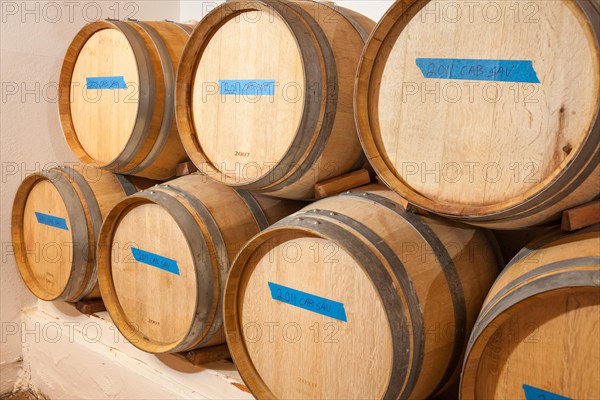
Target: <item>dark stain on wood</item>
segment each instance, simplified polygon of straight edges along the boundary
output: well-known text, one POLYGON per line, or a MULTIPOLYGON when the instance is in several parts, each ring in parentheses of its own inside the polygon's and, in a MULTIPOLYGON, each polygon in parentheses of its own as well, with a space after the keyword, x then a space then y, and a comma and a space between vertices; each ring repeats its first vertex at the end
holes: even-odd
POLYGON ((566 123, 566 111, 564 103, 559 110, 558 121, 558 128, 555 135, 556 141, 556 145, 555 150, 553 155, 553 159, 556 164, 560 163, 570 152, 572 149, 570 144, 562 145, 562 141, 564 136, 564 131, 566 123))

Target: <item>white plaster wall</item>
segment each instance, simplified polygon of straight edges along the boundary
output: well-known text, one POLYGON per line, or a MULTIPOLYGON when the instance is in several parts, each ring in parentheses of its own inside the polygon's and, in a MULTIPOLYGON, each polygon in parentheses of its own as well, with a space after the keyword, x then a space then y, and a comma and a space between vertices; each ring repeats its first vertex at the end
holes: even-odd
POLYGON ((25 336, 24 357, 25 371, 34 387, 53 399, 250 399, 254 397, 233 384, 242 385, 241 378, 232 363, 225 361, 208 364, 202 368, 192 366, 171 355, 157 356, 137 350, 119 333, 105 311, 93 316, 80 315, 71 305, 61 303, 40 303, 39 306, 25 311, 23 332, 25 336))
MULTIPOLYGON (((338 0, 335 4, 361 13, 377 22, 394 2, 393 0, 338 0)), ((180 13, 180 17, 181 21, 194 20, 198 21, 218 5, 224 2, 222 0, 181 0, 180 13)))
POLYGON ((62 137, 56 101, 58 78, 63 56, 70 42, 79 29, 88 21, 110 17, 148 19, 152 20, 179 19, 180 11, 178 0, 117 1, 113 0, 81 1, 24 1, 0 0, 0 68, 1 84, 0 107, 0 216, 0 233, 2 245, 2 265, 0 269, 0 318, 2 334, 0 339, 0 394, 13 387, 17 376, 22 344, 19 335, 9 334, 20 326, 20 312, 23 307, 34 304, 34 300, 22 283, 17 271, 10 243, 10 220, 12 201, 19 184, 27 174, 58 162, 76 161, 62 137))

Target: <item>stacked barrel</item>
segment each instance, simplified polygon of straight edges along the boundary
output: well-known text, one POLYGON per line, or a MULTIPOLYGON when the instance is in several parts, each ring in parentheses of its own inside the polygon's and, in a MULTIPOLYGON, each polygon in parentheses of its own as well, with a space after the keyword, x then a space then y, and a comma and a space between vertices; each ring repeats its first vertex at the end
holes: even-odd
POLYGON ((600 198, 600 6, 588 1, 483 2, 397 1, 376 25, 364 16, 331 3, 302 0, 230 0, 216 8, 195 27, 172 22, 108 21, 89 23, 76 36, 66 54, 61 75, 60 116, 66 141, 85 166, 45 170, 24 180, 13 208, 13 236, 19 269, 27 286, 40 299, 74 301, 101 296, 115 324, 132 345, 151 353, 181 352, 226 342, 244 382, 257 398, 467 398, 479 399, 600 398, 600 230, 592 223, 570 234, 553 227, 564 211, 600 198), (357 187, 343 178, 362 168, 372 169, 380 183, 357 187), (72 249, 55 262, 40 254, 49 242, 72 249), (200 172, 173 179, 178 165, 190 159, 200 172), (316 186, 327 181, 334 194, 319 201, 316 186))
POLYGON ((555 220, 561 211, 596 198, 600 184, 600 121, 598 117, 600 86, 598 3, 585 1, 536 1, 511 7, 486 1, 469 11, 469 4, 454 4, 464 13, 458 16, 441 1, 409 1, 396 3, 385 15, 366 46, 357 75, 355 105, 359 134, 369 161, 384 182, 410 202, 437 214, 481 226, 499 229, 517 229, 555 220))
POLYGON ((59 107, 61 122, 66 141, 82 163, 38 172, 25 179, 19 189, 13 205, 12 233, 18 267, 25 282, 32 292, 41 299, 75 301, 100 296, 97 280, 97 247, 101 225, 113 206, 123 199, 174 175, 176 164, 187 159, 175 126, 173 101, 175 76, 179 58, 193 27, 166 21, 162 22, 120 21, 107 20, 90 23, 79 32, 67 50, 60 76, 59 107))

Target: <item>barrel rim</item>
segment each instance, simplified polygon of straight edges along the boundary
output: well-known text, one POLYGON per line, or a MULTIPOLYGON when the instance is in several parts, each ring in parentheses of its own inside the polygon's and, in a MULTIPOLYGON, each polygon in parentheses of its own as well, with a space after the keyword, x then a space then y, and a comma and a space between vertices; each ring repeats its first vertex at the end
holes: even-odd
POLYGON ((213 281, 212 263, 208 265, 200 260, 201 256, 209 254, 206 242, 199 228, 195 224, 183 225, 179 217, 173 214, 171 207, 178 208, 181 214, 193 221, 194 217, 181 203, 165 191, 148 190, 140 192, 124 199, 114 206, 107 216, 102 226, 98 243, 98 249, 97 262, 99 287, 107 309, 117 328, 134 346, 143 351, 154 353, 168 353, 189 350, 187 346, 199 339, 194 334, 194 328, 206 325, 206 329, 198 329, 200 333, 209 332, 209 326, 212 322, 217 310, 216 304, 212 302, 213 293, 208 290, 203 298, 200 288, 202 283, 208 280, 213 281), (112 274, 111 250, 115 232, 120 221, 130 209, 147 204, 157 204, 175 220, 185 237, 194 263, 194 272, 197 285, 196 296, 194 300, 194 314, 190 320, 187 332, 177 341, 164 344, 159 344, 147 338, 137 329, 133 325, 126 315, 117 295, 112 274), (191 248, 199 248, 204 249, 198 254, 193 254, 191 248), (200 304, 211 304, 204 309, 199 308, 200 304), (195 231, 190 236, 190 230, 195 231))
POLYGON ((570 268, 571 259, 566 259, 555 263, 546 265, 538 268, 550 273, 542 276, 535 276, 529 280, 524 280, 497 303, 493 305, 483 319, 479 316, 467 347, 461 371, 460 394, 462 398, 475 398, 475 383, 478 373, 475 361, 479 360, 486 348, 494 332, 517 313, 519 306, 536 300, 536 296, 550 296, 557 293, 570 292, 576 289, 581 290, 600 289, 600 264, 593 265, 594 261, 590 260, 581 260, 581 269, 574 269, 570 268))
MULTIPOLYGON (((172 132, 176 131, 175 114, 175 89, 176 71, 167 46, 160 33, 148 23, 136 20, 131 22, 142 28, 151 39, 155 46, 158 53, 162 69, 165 92, 164 104, 162 112, 162 118, 160 127, 151 149, 137 165, 123 173, 134 175, 143 171, 156 162, 165 147, 172 132)), ((179 28, 189 37, 191 30, 189 31, 180 24, 172 21, 164 21, 164 23, 169 23, 179 28)))
POLYGON ((59 82, 59 96, 58 103, 61 125, 64 137, 70 147, 79 160, 115 172, 120 172, 120 168, 129 162, 122 161, 121 157, 135 151, 142 137, 146 137, 150 128, 150 122, 154 107, 155 87, 154 75, 150 62, 150 57, 141 37, 125 22, 111 20, 90 22, 82 28, 74 38, 68 48, 62 64, 59 82), (132 131, 125 145, 118 155, 110 161, 102 163, 92 157, 85 151, 78 138, 71 115, 71 79, 79 54, 89 39, 96 33, 106 29, 114 29, 122 33, 127 39, 136 59, 139 85, 139 91, 136 118, 132 131))
POLYGON ((73 243, 88 243, 88 228, 82 203, 71 183, 61 171, 62 167, 45 170, 30 175, 23 181, 18 189, 13 202, 11 228, 12 240, 15 247, 15 258, 18 269, 25 285, 34 296, 46 301, 52 301, 56 300, 73 301, 79 299, 73 297, 80 291, 85 275, 89 262, 85 260, 83 252, 75 250, 74 245, 71 250, 71 267, 69 277, 61 292, 57 296, 50 295, 38 284, 25 253, 23 257, 17 254, 25 242, 23 224, 23 216, 29 193, 39 181, 48 181, 55 187, 65 205, 71 227, 70 231, 73 243))
MULTIPOLYGON (((361 144, 370 163, 386 185, 404 198, 431 212, 453 219, 457 218, 470 223, 507 222, 536 214, 556 204, 593 174, 600 160, 600 97, 592 120, 584 139, 577 152, 561 171, 558 167, 554 174, 525 193, 516 197, 510 202, 503 202, 486 206, 455 205, 450 202, 441 202, 425 196, 414 190, 393 172, 394 167, 387 164, 384 151, 378 147, 374 139, 369 108, 370 79, 377 56, 388 33, 406 13, 413 16, 432 0, 409 0, 395 3, 384 15, 373 31, 363 51, 356 75, 354 105, 356 123, 361 144)), ((579 9, 592 34, 591 42, 595 45, 597 57, 596 66, 600 69, 600 31, 595 27, 593 21, 597 20, 599 10, 587 0, 574 0, 573 5, 579 9)))
MULTIPOLYGON (((301 211, 283 219, 266 230, 258 234, 247 243, 237 255, 232 265, 226 284, 223 303, 225 326, 225 336, 233 358, 244 381, 257 397, 273 398, 274 394, 262 380, 261 376, 252 362, 250 355, 240 334, 242 332, 239 314, 239 296, 242 278, 247 272, 248 264, 257 249, 263 245, 270 239, 282 233, 291 234, 304 234, 308 237, 315 237, 335 242, 351 257, 356 260, 357 265, 363 265, 357 259, 357 244, 347 247, 344 242, 334 238, 332 233, 335 229, 348 234, 348 238, 352 237, 351 233, 340 226, 321 218, 316 214, 319 210, 311 211, 301 211), (325 232, 326 225, 330 225, 332 232, 325 232)), ((390 369, 390 375, 387 386, 384 390, 385 398, 398 398, 412 379, 414 385, 418 376, 407 374, 407 364, 405 348, 410 346, 402 347, 399 339, 407 339, 412 336, 408 331, 408 325, 412 326, 416 322, 411 320, 410 324, 406 324, 407 317, 403 310, 405 291, 397 291, 395 297, 383 298, 380 291, 385 285, 374 284, 375 274, 390 276, 389 272, 380 259, 375 253, 368 252, 376 262, 364 264, 369 265, 381 264, 379 268, 361 268, 370 281, 382 304, 386 304, 394 300, 401 302, 393 307, 385 307, 387 324, 390 329, 392 341, 392 355, 390 369), (392 379, 403 375, 404 379, 392 379), (398 318, 399 327, 394 321, 398 318)), ((422 359, 420 354, 412 354, 413 362, 422 359)), ((355 241, 362 243, 358 237, 355 241)), ((412 339, 419 340, 416 336, 412 339)), ((404 393, 405 397, 410 394, 404 393)))
POLYGON ((256 198, 251 192, 239 189, 233 189, 236 194, 241 198, 246 205, 250 211, 254 220, 258 226, 259 232, 267 229, 270 225, 266 215, 262 207, 256 198))
MULTIPOLYGON (((575 232, 564 232, 559 228, 553 229, 532 240, 513 257, 505 266, 497 277, 496 282, 497 282, 511 271, 511 267, 531 254, 538 250, 542 249, 548 245, 559 244, 565 240, 569 240, 574 237, 583 235, 600 233, 600 224, 595 224, 589 227, 581 229, 575 232)), ((490 291, 495 288, 496 283, 495 282, 490 291)))
MULTIPOLYGON (((446 386, 455 372, 467 343, 468 319, 467 306, 464 291, 458 270, 445 245, 429 225, 416 215, 407 211, 399 204, 383 196, 367 191, 362 191, 358 188, 338 195, 342 197, 357 199, 361 201, 371 201, 393 212, 409 224, 425 243, 433 249, 437 262, 440 266, 448 287, 453 305, 454 319, 455 323, 454 330, 453 350, 440 381, 432 390, 430 395, 436 394, 446 386)), ((497 262, 499 257, 495 252, 494 256, 497 262)), ((470 228, 477 232, 482 230, 475 228, 470 228)))
MULTIPOLYGON (((212 278, 213 286, 218 285, 213 295, 213 304, 217 304, 212 311, 212 316, 204 322, 204 329, 199 329, 203 324, 195 322, 188 334, 188 339, 178 346, 178 352, 204 346, 214 338, 222 328, 223 323, 222 310, 222 298, 220 294, 225 285, 227 275, 230 265, 227 246, 219 226, 208 208, 199 198, 176 186, 167 183, 156 186, 173 197, 179 197, 184 201, 184 205, 193 215, 195 221, 203 236, 203 240, 206 246, 205 250, 210 258, 210 264, 213 274, 212 278), (209 241, 212 245, 213 251, 208 250, 209 241), (204 236, 204 230, 206 230, 206 236, 204 236)), ((200 287, 200 279, 202 275, 198 273, 198 287, 200 287)))
MULTIPOLYGON (((284 189, 300 180, 303 176, 303 172, 313 167, 324 151, 329 138, 332 132, 337 112, 339 85, 337 77, 337 65, 331 44, 320 24, 305 10, 298 4, 285 0, 278 0, 297 16, 288 23, 301 18, 309 27, 311 32, 319 46, 320 56, 324 69, 320 76, 321 86, 313 86, 317 89, 315 97, 323 99, 323 90, 325 101, 324 110, 322 110, 322 121, 319 127, 315 125, 315 129, 309 129, 312 124, 318 124, 317 115, 308 108, 315 103, 305 96, 305 104, 303 112, 308 120, 310 116, 314 116, 306 128, 303 127, 304 115, 297 132, 304 132, 295 138, 288 151, 275 168, 259 180, 245 185, 245 189, 262 189, 261 192, 268 193, 284 189), (271 182, 270 175, 276 177, 283 170, 288 174, 277 182, 271 182), (304 150, 304 156, 298 157, 303 151, 297 151, 295 156, 290 155, 292 149, 304 150), (287 171, 290 165, 294 167, 287 171)), ((302 51, 309 46, 305 46, 300 42, 306 37, 301 32, 294 35, 302 51)), ((313 67, 310 55, 306 55, 308 66, 304 65, 305 76, 313 76, 306 69, 313 67)), ((270 3, 273 8, 278 3, 270 3)), ((357 162, 363 161, 360 155, 357 162)), ((305 79, 305 87, 309 87, 305 79)), ((279 13, 284 14, 283 9, 279 13)), ((344 17, 343 13, 337 12, 344 17)))
MULTIPOLYGON (((318 139, 321 130, 317 129, 320 120, 325 114, 327 104, 332 102, 328 99, 331 94, 329 88, 323 88, 323 73, 328 78, 337 80, 330 70, 321 71, 324 59, 321 47, 329 45, 328 41, 321 43, 314 42, 307 27, 301 23, 301 17, 288 1, 284 0, 271 1, 263 0, 237 0, 227 2, 217 7, 196 26, 183 52, 177 75, 176 106, 176 120, 182 143, 188 155, 197 167, 212 180, 230 186, 243 189, 267 189, 279 184, 285 184, 286 180, 302 167, 302 163, 298 163, 310 150, 310 143, 318 139), (268 9, 277 14, 282 22, 287 25, 297 44, 303 65, 305 90, 303 115, 295 135, 284 155, 274 168, 253 182, 243 183, 228 183, 228 175, 220 171, 206 156, 202 150, 194 123, 192 104, 193 81, 192 76, 198 68, 198 64, 207 45, 217 31, 227 22, 245 12, 261 10, 268 9), (318 105, 319 113, 305 111, 315 105, 318 105), (290 17, 285 10, 291 10, 295 18, 290 17), (317 91, 308 91, 308 87, 314 87, 317 91), (279 174, 282 178, 274 180, 279 174), (307 69, 315 70, 310 74, 307 69), (323 100, 317 102, 314 98, 323 100), (290 169, 290 165, 296 167, 290 169)), ((321 127, 327 124, 321 123, 321 127)))
POLYGON ((84 285, 81 285, 81 289, 73 300, 79 300, 88 296, 94 290, 97 285, 97 276, 96 259, 97 247, 96 245, 103 219, 99 204, 91 186, 83 175, 75 169, 67 166, 62 168, 73 183, 72 184, 78 193, 78 198, 85 200, 86 210, 86 221, 88 228, 88 243, 91 243, 88 249, 89 264, 88 269, 89 273, 85 275, 83 279, 88 282, 84 285))

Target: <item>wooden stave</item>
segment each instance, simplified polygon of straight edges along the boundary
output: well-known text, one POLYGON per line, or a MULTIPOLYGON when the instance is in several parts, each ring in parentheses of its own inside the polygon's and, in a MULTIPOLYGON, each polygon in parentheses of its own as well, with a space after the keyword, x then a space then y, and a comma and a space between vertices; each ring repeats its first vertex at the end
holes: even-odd
POLYGON ((495 331, 513 316, 513 312, 518 312, 518 307, 525 307, 538 298, 558 294, 562 291, 591 290, 600 289, 600 253, 586 255, 579 257, 571 257, 567 254, 561 255, 560 259, 541 262, 528 261, 527 257, 548 246, 567 244, 572 248, 576 248, 578 239, 597 238, 600 232, 600 225, 595 225, 571 234, 554 230, 533 241, 513 258, 500 275, 487 296, 467 346, 465 359, 461 371, 460 394, 461 398, 469 399, 476 398, 475 382, 479 379, 478 363, 495 331), (522 268, 521 272, 513 272, 517 268, 522 268))
MULTIPOLYGON (((242 273, 236 273, 232 270, 228 278, 224 302, 226 338, 233 360, 245 383, 255 396, 260 399, 267 398, 277 398, 260 378, 260 374, 253 365, 241 338, 241 323, 238 313, 227 311, 233 308, 237 309, 239 288, 242 273)), ((236 262, 250 258, 254 251, 253 246, 257 247, 274 237, 282 230, 287 228, 271 227, 260 236, 252 239, 237 257, 236 262)), ((395 366, 406 359, 396 347, 394 352, 395 366)), ((309 227, 300 227, 296 226, 294 231, 311 235, 313 234, 309 227)), ((393 322, 394 330, 399 330, 401 326, 407 327, 409 325, 400 323, 406 319, 393 322)), ((355 241, 351 243, 353 249, 361 249, 365 247, 360 245, 360 241, 355 241)), ((368 265, 377 265, 379 260, 375 257, 370 259, 368 265)), ((396 297, 390 297, 395 300, 391 305, 400 310, 403 307, 396 307, 399 305, 396 297)), ((408 337, 409 335, 398 334, 399 337, 408 337)), ((351 240, 352 236, 346 236, 345 240, 351 240)), ((399 387, 395 387, 391 390, 400 391, 399 387)))
MULTIPOLYGON (((498 276, 493 286, 489 292, 481 312, 481 315, 485 313, 487 308, 494 298, 503 287, 511 282, 511 277, 515 274, 519 276, 529 272, 526 264, 531 264, 536 263, 536 260, 531 258, 536 254, 555 246, 568 244, 575 240, 585 240, 594 237, 600 233, 600 225, 594 225, 570 234, 557 229, 553 229, 533 240, 514 256, 502 270, 498 276), (514 272, 516 268, 523 269, 524 272, 514 272)), ((553 263, 560 260, 549 261, 553 263)))
MULTIPOLYGON (((167 49, 159 28, 153 23, 143 22, 135 20, 121 21, 109 19, 105 21, 98 21, 87 24, 71 42, 64 59, 59 80, 59 114, 64 136, 69 146, 80 161, 117 173, 137 175, 146 178, 163 180, 174 176, 176 163, 184 161, 184 152, 177 136, 173 107, 175 73, 174 62, 167 49), (102 29, 116 29, 126 36, 135 54, 140 81, 139 104, 135 125, 124 149, 112 160, 104 164, 100 164, 86 153, 78 139, 70 113, 70 92, 71 76, 80 51, 91 36, 102 29), (181 160, 176 160, 166 169, 156 167, 164 156, 163 151, 166 147, 175 151, 181 160)), ((189 30, 177 23, 165 20, 165 22, 178 26, 185 35, 189 35, 189 30)))
MULTIPOLYGON (((69 95, 65 96, 66 93, 70 93, 71 76, 80 51, 91 36, 102 29, 117 29, 127 37, 136 57, 140 86, 138 117, 141 113, 144 119, 134 127, 135 135, 140 136, 148 129, 146 118, 153 114, 154 82, 153 69, 148 67, 150 63, 150 57, 139 35, 125 22, 108 20, 91 23, 85 26, 73 40, 67 51, 61 71, 59 87, 60 86, 59 112, 63 131, 66 140, 78 159, 85 163, 92 164, 96 161, 88 155, 80 144, 71 119, 69 95), (67 59, 73 60, 67 63, 67 59), (146 89, 142 91, 142 87, 146 89)), ((100 165, 101 168, 113 168, 119 163, 118 156, 105 165, 100 165)))
MULTIPOLYGON (((239 296, 242 291, 241 284, 248 261, 253 257, 255 250, 279 234, 295 232, 308 237, 318 237, 333 241, 358 260, 361 256, 360 252, 354 249, 366 248, 369 256, 376 255, 365 265, 387 265, 380 272, 389 279, 394 275, 394 285, 402 289, 395 293, 400 302, 386 308, 390 319, 389 311, 393 310, 397 313, 406 315, 403 326, 408 322, 408 326, 421 327, 423 323, 421 307, 410 278, 402 275, 403 270, 394 269, 392 265, 403 266, 400 260, 393 261, 395 255, 383 240, 365 240, 374 232, 360 222, 335 211, 315 209, 309 206, 273 225, 250 240, 237 256, 228 278, 224 301, 226 336, 232 356, 246 384, 258 398, 277 398, 261 379, 259 373, 254 366, 243 342, 241 322, 239 312, 239 296), (332 224, 336 220, 344 221, 339 225, 332 224), (403 307, 412 311, 406 313, 402 313, 403 307), (336 229, 346 234, 336 233, 336 229)), ((404 382, 390 382, 384 398, 411 398, 411 391, 417 388, 422 391, 427 382, 419 382, 420 365, 424 356, 421 350, 425 344, 424 331, 420 335, 412 329, 409 335, 403 337, 411 337, 415 340, 409 347, 411 351, 417 353, 412 362, 414 369, 408 374, 397 374, 406 377, 404 382)), ((427 224, 415 215, 405 211, 391 199, 359 190, 339 196, 347 196, 356 200, 377 201, 377 205, 402 215, 408 215, 407 222, 424 241, 430 245, 434 242, 442 243, 436 233, 428 228, 427 224)), ((452 355, 446 361, 446 367, 443 375, 434 387, 428 387, 430 395, 446 390, 452 379, 458 377, 459 370, 457 366, 460 355, 464 353, 468 337, 463 334, 464 340, 456 340, 452 355)), ((468 332, 468 325, 472 325, 478 309, 470 309, 462 319, 463 327, 458 323, 454 324, 457 332, 463 329, 468 332)), ((457 302, 461 301, 454 296, 460 296, 461 289, 456 293, 446 275, 450 296, 457 302)), ((401 353, 405 353, 405 348, 397 347, 394 359, 396 363, 403 359, 401 353)), ((434 246, 437 263, 440 267, 446 260, 438 254, 439 246, 434 246)), ((377 278, 367 272, 373 282, 382 282, 381 277, 377 278)), ((390 297, 381 295, 381 299, 385 302, 390 297)), ((396 332, 408 332, 397 327, 396 332)), ((461 284, 459 273, 458 278, 458 284, 461 284)), ((462 318, 455 315, 456 321, 462 318)), ((441 269, 446 272, 447 265, 441 269)), ((489 250, 494 253, 492 245, 489 250)), ((447 247, 441 246, 444 252, 447 247)), ((363 259, 366 253, 362 250, 363 259)), ((378 287, 386 285, 374 285, 378 287)))
MULTIPOLYGON (((15 245, 15 257, 19 271, 26 284, 27 288, 38 298, 48 301, 60 300, 65 301, 75 301, 100 297, 96 276, 95 256, 96 252, 96 239, 102 223, 103 210, 110 206, 110 200, 99 203, 93 188, 94 184, 85 179, 82 168, 71 168, 66 165, 32 174, 25 179, 19 188, 13 203, 12 220, 12 240, 15 245), (22 252, 23 238, 22 217, 28 194, 35 184, 41 180, 48 180, 56 187, 65 202, 72 228, 73 243, 87 243, 87 252, 84 256, 83 251, 76 251, 73 247, 71 272, 67 285, 59 296, 49 296, 39 287, 29 283, 33 278, 26 260, 26 253, 21 255, 16 253, 22 252)), ((122 197, 126 196, 129 190, 138 188, 124 177, 109 174, 117 178, 115 188, 119 187, 123 192, 122 197)), ((146 186, 150 183, 142 181, 137 184, 146 186)))
MULTIPOLYGON (((225 181, 222 173, 212 166, 210 160, 205 157, 198 142, 193 126, 190 107, 191 103, 191 74, 195 69, 205 44, 214 33, 223 24, 240 13, 253 10, 264 11, 270 6, 277 6, 278 15, 284 19, 296 37, 303 39, 304 46, 299 44, 300 50, 304 52, 303 58, 311 61, 306 63, 312 71, 311 78, 313 76, 312 87, 323 88, 320 64, 321 64, 316 50, 317 44, 308 45, 307 41, 310 36, 309 30, 296 20, 300 18, 294 13, 296 21, 285 19, 286 13, 282 11, 284 2, 279 2, 260 4, 250 1, 241 1, 234 4, 249 4, 253 6, 236 10, 228 9, 229 2, 216 9, 199 24, 187 45, 183 55, 181 64, 187 66, 178 70, 177 99, 177 107, 178 111, 177 121, 184 147, 193 149, 194 153, 188 150, 188 153, 197 167, 204 166, 200 170, 206 173, 208 177, 218 176, 217 182, 225 181), (200 37, 205 40, 196 42, 194 37, 200 37), (219 16, 220 12, 224 17, 219 16)), ((284 155, 285 162, 281 163, 284 167, 290 163, 297 165, 298 158, 306 151, 310 141, 315 141, 315 125, 311 136, 296 135, 296 143, 291 144, 290 149, 297 149, 284 155)), ((256 190, 262 186, 259 184, 235 186, 241 189, 256 190)), ((306 122, 306 118, 303 118, 303 124, 316 125, 317 116, 310 112, 311 122, 306 122)), ((317 103, 314 98, 305 98, 305 106, 310 107, 317 103)), ((269 184, 269 179, 263 179, 264 184, 269 184)), ((320 93, 313 97, 324 96, 320 93)), ((323 114, 322 105, 319 114, 323 114)))
POLYGON ((163 104, 162 112, 152 116, 152 124, 160 116, 158 128, 149 130, 149 136, 144 140, 139 142, 133 151, 134 159, 128 164, 121 160, 121 173, 149 177, 162 180, 169 179, 175 175, 175 168, 178 163, 186 161, 187 157, 180 141, 175 121, 174 99, 175 95, 175 78, 180 52, 168 45, 169 29, 176 27, 175 31, 184 34, 179 39, 181 44, 186 44, 191 27, 170 21, 144 22, 136 20, 129 20, 129 24, 137 29, 139 34, 146 36, 151 40, 145 47, 152 49, 154 65, 154 75, 164 77, 157 80, 156 90, 164 89, 162 95, 155 96, 155 107, 163 104), (166 156, 173 156, 173 160, 166 160, 166 156))
MULTIPOLYGON (((545 224, 559 218, 562 211, 594 199, 599 195, 597 187, 600 182, 600 101, 597 107, 594 119, 587 133, 586 139, 573 163, 566 166, 556 178, 545 187, 524 201, 512 199, 512 203, 490 206, 478 207, 475 213, 466 214, 461 210, 465 207, 434 201, 413 190, 392 172, 392 168, 387 165, 385 153, 374 140, 371 127, 368 100, 370 85, 370 77, 380 49, 389 31, 394 28, 398 20, 405 14, 415 15, 431 0, 410 0, 406 2, 396 2, 384 15, 374 30, 365 46, 357 72, 355 86, 354 106, 359 138, 369 161, 384 184, 410 202, 430 212, 476 226, 494 229, 520 229, 545 224)), ((596 3, 583 0, 575 0, 590 24, 591 28, 596 40, 596 54, 600 57, 600 8, 596 3)))
POLYGON ((164 94, 164 103, 162 113, 155 113, 162 116, 160 127, 153 141, 154 142, 148 152, 141 152, 140 142, 136 148, 134 154, 145 154, 144 158, 135 164, 133 168, 124 167, 123 173, 132 174, 139 173, 148 168, 154 163, 166 144, 172 127, 174 123, 174 65, 165 43, 157 30, 150 25, 140 21, 131 21, 145 31, 148 36, 150 36, 159 55, 165 89, 164 94))
POLYGON ((276 192, 298 181, 303 174, 299 174, 306 165, 312 166, 321 155, 330 136, 334 120, 331 116, 336 114, 338 95, 337 68, 333 54, 333 49, 326 36, 324 31, 314 18, 307 13, 299 2, 294 4, 284 0, 280 9, 277 2, 269 3, 279 14, 288 16, 288 24, 292 30, 301 50, 305 71, 306 78, 319 76, 318 80, 312 82, 307 79, 307 87, 312 86, 317 88, 321 91, 314 96, 306 96, 304 105, 307 118, 302 118, 298 132, 303 132, 296 135, 289 149, 273 172, 255 182, 243 186, 250 190, 263 189, 264 193, 276 192), (295 166, 284 177, 277 182, 272 182, 271 174, 277 177, 281 172, 286 170, 289 165, 295 166), (315 98, 325 98, 326 102, 322 106, 319 114, 314 112, 315 98), (294 20, 301 20, 305 26, 303 31, 294 27, 294 20), (305 39, 309 36, 313 38, 312 47, 305 39), (285 11, 293 13, 296 17, 291 19, 285 11), (309 53, 308 49, 313 50, 313 45, 316 54, 309 53))
MULTIPOLYGON (((278 184, 269 186, 261 191, 269 195, 290 198, 315 199, 313 188, 315 184, 324 179, 319 177, 321 168, 327 168, 327 159, 338 149, 331 144, 344 138, 342 146, 348 146, 347 137, 339 133, 341 128, 335 126, 338 122, 336 114, 331 126, 332 131, 319 137, 313 146, 307 158, 305 158, 291 177, 278 184), (299 194, 306 185, 310 186, 311 197, 299 194), (298 173, 306 170, 303 176, 298 173)), ((365 44, 369 33, 376 24, 368 18, 354 11, 333 4, 303 0, 297 2, 297 11, 301 11, 301 15, 309 14, 307 20, 312 22, 311 15, 311 6, 324 7, 334 13, 350 27, 354 30, 362 42, 361 47, 365 44)), ((331 45, 333 39, 328 39, 329 34, 326 21, 323 21, 323 25, 315 24, 312 30, 316 32, 319 28, 324 32, 324 41, 320 39, 319 43, 328 43, 333 55, 333 61, 338 75, 334 94, 339 92, 344 82, 338 73, 345 67, 341 64, 337 66, 336 55, 344 49, 331 45)), ((362 168, 366 162, 366 158, 358 141, 358 154, 351 166, 343 168, 335 174, 339 175, 341 171, 351 172, 362 168)), ((352 97, 353 89, 353 82, 349 81, 349 91, 352 97)), ((339 110, 341 102, 336 102, 335 111, 339 110)), ((356 125, 352 121, 352 129, 356 130, 356 125)), ((355 67, 351 72, 354 79, 355 67)), ((325 179, 330 179, 335 176, 328 176, 325 179)), ((337 169, 337 164, 331 164, 337 169)), ((353 115, 352 105, 350 109, 353 115)))
MULTIPOLYGON (((32 286, 35 279, 28 266, 26 256, 17 254, 25 252, 20 247, 24 245, 22 223, 23 213, 28 193, 38 181, 46 178, 47 172, 40 175, 32 175, 24 180, 14 200, 12 214, 12 237, 15 248, 15 257, 21 276, 29 290, 37 297, 47 301, 62 299, 71 299, 79 288, 73 288, 74 281, 78 281, 80 288, 85 284, 81 281, 86 275, 89 266, 82 252, 73 252, 73 264, 85 265, 85 271, 77 275, 72 273, 63 292, 56 297, 52 297, 45 293, 43 288, 32 286)), ((64 202, 68 205, 67 211, 71 224, 73 243, 85 239, 82 243, 87 243, 88 227, 83 206, 77 197, 77 193, 63 174, 53 169, 58 174, 54 184, 63 199, 69 199, 64 202)))
MULTIPOLYGON (((225 284, 230 263, 233 258, 219 227, 219 223, 198 197, 173 181, 162 184, 157 184, 150 189, 128 197, 116 205, 107 216, 101 230, 99 242, 98 265, 100 290, 107 309, 119 331, 136 347, 143 351, 160 354, 187 351, 196 348, 225 343, 222 334, 222 297, 220 293, 225 284), (189 249, 202 249, 196 252, 196 283, 198 288, 213 286, 211 299, 201 299, 198 290, 194 318, 190 323, 187 333, 177 342, 159 345, 134 329, 119 302, 114 285, 110 259, 112 238, 121 218, 129 208, 149 203, 159 205, 175 219, 187 238, 189 249), (209 255, 211 261, 201 260, 202 255, 209 255), (200 308, 208 303, 207 309, 200 308)), ((231 189, 232 199, 245 205, 258 232, 262 229, 263 223, 269 224, 275 222, 265 210, 261 200, 248 192, 231 189)), ((206 179, 200 175, 195 173, 193 179, 206 179)))
MULTIPOLYGON (((481 321, 481 328, 475 332, 475 341, 469 343, 468 351, 469 357, 473 354, 477 355, 483 352, 485 348, 485 342, 478 341, 477 339, 485 336, 490 337, 494 334, 493 324, 501 324, 510 318, 512 310, 519 305, 525 306, 537 296, 551 295, 555 292, 563 290, 589 289, 600 288, 597 278, 598 268, 593 269, 567 270, 551 275, 538 278, 528 286, 521 287, 508 294, 503 301, 490 309, 488 314, 481 321)), ((478 375, 471 370, 475 367, 468 364, 470 358, 466 358, 461 377, 461 398, 474 398, 473 379, 478 375)), ((586 267, 593 263, 598 263, 598 257, 587 260, 586 267)), ((567 262, 561 267, 570 266, 567 262)), ((574 267, 578 267, 578 264, 570 264, 574 267)), ((580 261, 579 259, 566 261, 580 261)))
MULTIPOLYGON (((261 1, 240 0, 233 2, 227 2, 214 10, 197 26, 184 51, 178 73, 176 100, 176 118, 183 145, 195 165, 211 179, 240 189, 255 191, 278 197, 301 200, 314 198, 314 194, 310 195, 306 189, 294 189, 306 184, 306 176, 319 162, 323 153, 326 149, 332 126, 335 120, 338 82, 335 61, 331 44, 319 24, 306 10, 304 3, 327 7, 336 12, 366 41, 365 32, 370 30, 375 24, 367 18, 350 10, 336 6, 310 1, 292 2, 287 0, 261 1), (221 25, 243 12, 266 9, 275 12, 286 23, 296 39, 304 61, 305 70, 312 68, 312 73, 305 73, 306 87, 314 87, 323 91, 315 97, 327 99, 326 104, 321 104, 317 115, 313 111, 304 113, 298 130, 290 147, 280 162, 267 174, 252 182, 241 184, 227 183, 226 175, 217 169, 202 151, 202 147, 198 141, 192 114, 192 77, 205 46, 221 25), (320 74, 314 67, 320 65, 320 74), (310 84, 311 80, 316 77, 320 78, 310 84), (312 42, 306 40, 312 36, 312 42)), ((367 161, 359 149, 356 160, 347 172, 360 168, 367 161)), ((305 110, 314 108, 315 100, 307 95, 312 91, 307 91, 305 102, 305 110)))

